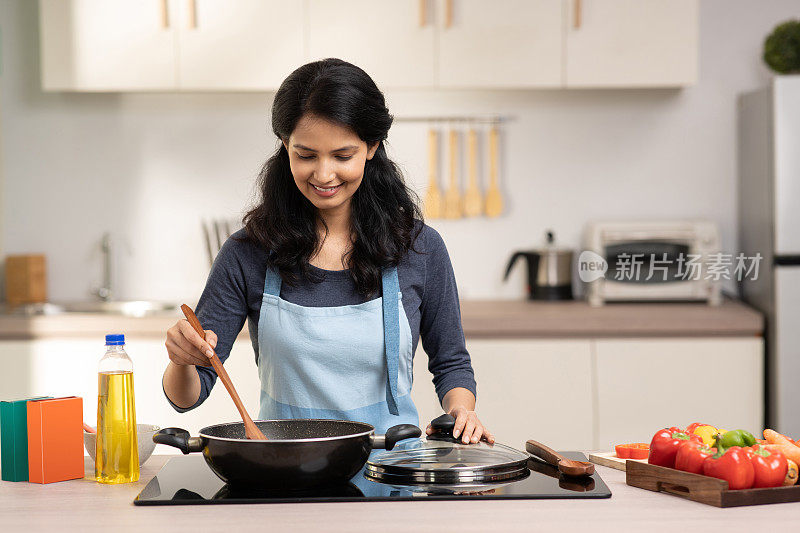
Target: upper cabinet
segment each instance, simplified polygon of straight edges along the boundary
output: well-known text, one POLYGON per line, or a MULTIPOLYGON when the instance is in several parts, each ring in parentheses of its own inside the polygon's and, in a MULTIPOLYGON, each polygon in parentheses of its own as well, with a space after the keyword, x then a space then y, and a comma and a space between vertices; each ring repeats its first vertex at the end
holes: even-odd
POLYGON ((470 88, 665 87, 692 84, 697 76, 698 0, 423 0, 110 0, 40 0, 40 24, 42 85, 45 90, 99 91, 179 90, 276 90, 286 75, 305 62, 328 57, 339 57, 363 67, 382 88, 470 88))
POLYGON ((631 87, 680 86, 695 83, 697 76, 698 25, 698 0, 570 0, 566 27, 565 82, 567 87, 631 87))
POLYGON ((559 87, 562 83, 562 67, 563 51, 562 34, 563 2, 559 0, 496 0, 489 2, 482 0, 439 0, 437 4, 438 56, 438 83, 440 87, 511 88, 542 87, 559 87))
POLYGON ((178 88, 193 90, 254 90, 278 87, 283 79, 304 62, 303 43, 303 2, 277 0, 179 0, 184 12, 178 25, 178 88))
POLYGON ((304 61, 303 40, 303 2, 271 0, 182 0, 40 0, 40 15, 42 67, 42 85, 45 90, 108 91, 165 90, 260 90, 276 88, 287 75, 304 61))
POLYGON ((423 0, 394 0, 390 1, 362 0, 307 0, 307 40, 309 61, 332 57, 337 57, 354 63, 369 73, 380 87, 398 87, 431 88, 435 86, 435 29, 430 2, 423 0))
POLYGON ((172 30, 177 13, 167 1, 155 0, 133 1, 127 0, 40 0, 41 72, 43 90, 103 91, 172 90, 177 85, 175 32, 172 30))

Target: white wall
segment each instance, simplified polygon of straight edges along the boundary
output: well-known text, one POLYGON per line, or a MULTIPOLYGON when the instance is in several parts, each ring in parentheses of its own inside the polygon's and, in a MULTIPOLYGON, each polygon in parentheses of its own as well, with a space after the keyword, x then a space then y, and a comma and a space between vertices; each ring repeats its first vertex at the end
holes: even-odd
MULTIPOLYGON (((277 143, 269 131, 270 94, 45 94, 39 90, 37 8, 32 0, 1 0, 0 7, 2 42, 0 101, 5 184, 0 225, 4 253, 45 252, 48 256, 52 300, 83 299, 100 280, 99 238, 104 231, 112 231, 129 250, 120 252, 118 297, 195 300, 208 270, 200 230, 200 217, 239 215, 250 200, 254 175, 277 143)), ((512 250, 537 245, 546 227, 555 229, 562 243, 577 248, 585 221, 600 218, 667 217, 707 217, 721 224, 724 248, 733 252, 736 241, 736 95, 766 84, 771 76, 759 60, 763 39, 776 23, 800 15, 797 0, 701 0, 699 84, 683 90, 590 90, 392 92, 387 94, 390 110, 398 116, 492 113, 513 116, 501 136, 501 178, 508 206, 507 215, 496 220, 431 221, 448 243, 463 298, 520 298, 523 293, 522 268, 507 285, 501 282, 504 263, 512 250)), ((426 124, 397 123, 390 134, 391 149, 416 187, 426 183, 426 124)))

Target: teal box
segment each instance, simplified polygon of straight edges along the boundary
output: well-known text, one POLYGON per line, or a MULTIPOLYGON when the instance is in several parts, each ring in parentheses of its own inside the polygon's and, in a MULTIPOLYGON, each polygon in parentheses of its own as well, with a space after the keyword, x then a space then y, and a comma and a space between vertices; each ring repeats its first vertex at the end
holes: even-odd
POLYGON ((28 481, 28 447, 27 424, 27 409, 26 405, 29 400, 41 399, 50 397, 37 397, 25 399, 0 401, 0 463, 1 473, 0 478, 5 481, 28 481))

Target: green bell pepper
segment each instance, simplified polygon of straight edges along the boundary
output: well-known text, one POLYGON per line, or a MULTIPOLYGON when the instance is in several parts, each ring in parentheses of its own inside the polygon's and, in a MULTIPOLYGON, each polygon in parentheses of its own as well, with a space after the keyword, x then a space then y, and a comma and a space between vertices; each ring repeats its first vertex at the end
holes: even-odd
POLYGON ((734 446, 745 447, 749 447, 756 444, 756 438, 748 431, 739 429, 740 430, 729 431, 718 437, 718 444, 723 450, 734 446))

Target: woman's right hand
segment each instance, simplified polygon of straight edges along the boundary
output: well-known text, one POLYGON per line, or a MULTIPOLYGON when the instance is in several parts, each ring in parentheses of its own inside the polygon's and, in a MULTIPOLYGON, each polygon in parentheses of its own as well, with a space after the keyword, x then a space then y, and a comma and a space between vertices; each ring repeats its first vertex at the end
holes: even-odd
POLYGON ((195 331, 186 319, 181 319, 167 331, 167 338, 165 344, 170 361, 176 365, 185 366, 189 365, 210 366, 210 359, 217 342, 217 335, 211 330, 205 330, 206 336, 206 341, 195 331))

